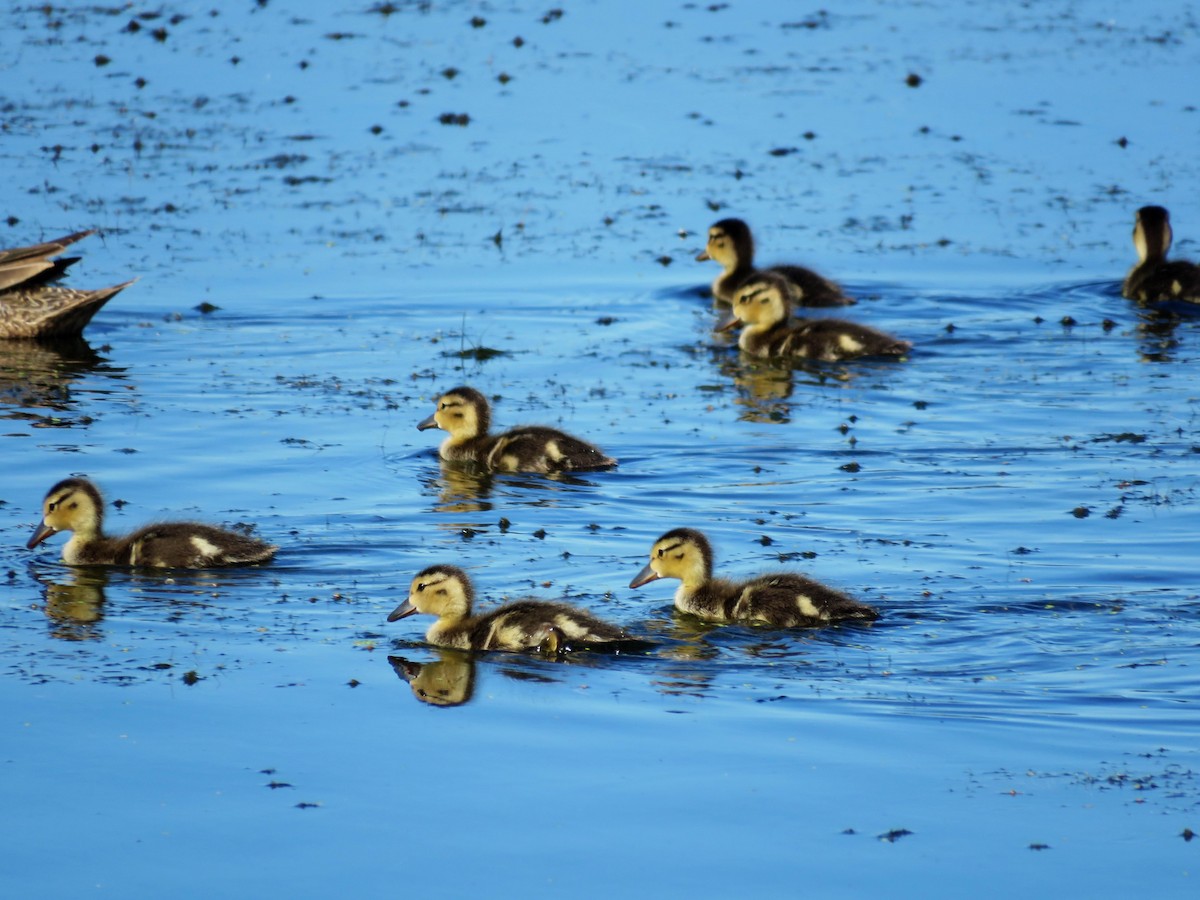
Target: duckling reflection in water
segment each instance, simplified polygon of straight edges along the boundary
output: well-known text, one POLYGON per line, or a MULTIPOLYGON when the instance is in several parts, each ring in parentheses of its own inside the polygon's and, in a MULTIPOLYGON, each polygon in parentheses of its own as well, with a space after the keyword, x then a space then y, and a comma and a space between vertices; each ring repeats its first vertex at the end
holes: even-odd
POLYGON ((490 406, 484 394, 462 385, 438 397, 436 411, 417 425, 419 431, 437 427, 449 433, 438 451, 443 460, 478 464, 490 471, 547 473, 612 467, 618 463, 592 444, 553 428, 538 426, 521 426, 496 435, 490 435, 491 415, 490 406))
POLYGON ((1200 265, 1186 261, 1168 261, 1166 257, 1172 243, 1173 236, 1168 210, 1159 206, 1147 206, 1137 210, 1133 235, 1133 242, 1139 258, 1124 280, 1122 291, 1123 297, 1144 302, 1158 302, 1176 300, 1200 303, 1200 265))
POLYGON ((426 639, 433 645, 464 650, 538 651, 549 655, 575 649, 607 649, 617 651, 650 644, 632 637, 622 629, 601 620, 587 612, 562 603, 525 599, 512 602, 489 612, 473 616, 474 590, 466 571, 451 565, 435 565, 420 571, 411 582, 409 598, 386 617, 390 623, 417 613, 437 616, 437 621, 426 631, 426 639))
POLYGON ((148 525, 124 537, 109 537, 103 531, 104 502, 97 487, 85 478, 68 478, 53 486, 43 500, 43 520, 27 543, 27 548, 32 549, 56 532, 67 531, 74 533, 63 548, 62 561, 69 565, 109 565, 138 567, 204 568, 251 565, 270 561, 278 548, 252 537, 201 523, 179 522, 148 525))
POLYGON ((786 301, 786 286, 779 276, 768 273, 759 273, 750 278, 738 291, 732 305, 732 316, 718 327, 716 331, 726 331, 744 324, 737 346, 745 352, 763 358, 796 358, 830 362, 850 360, 866 356, 902 357, 911 350, 911 343, 864 325, 839 319, 825 318, 789 322, 786 301))
POLYGON ((792 265, 774 266, 766 270, 754 270, 754 241, 749 227, 742 219, 730 218, 716 222, 709 228, 706 249, 696 257, 697 261, 715 260, 723 267, 723 273, 713 282, 712 290, 716 300, 725 303, 732 303, 738 289, 750 278, 761 271, 773 273, 782 279, 788 301, 797 306, 821 307, 850 305, 856 301, 846 295, 840 286, 807 268, 792 265))
POLYGON ((673 600, 678 610, 715 622, 759 623, 777 627, 817 626, 848 620, 868 622, 878 618, 877 611, 841 592, 798 574, 782 572, 760 575, 744 581, 734 581, 713 577, 713 549, 704 534, 692 528, 679 528, 666 533, 653 544, 649 562, 631 581, 630 588, 636 588, 660 578, 674 578, 682 581, 673 600))
POLYGON ((440 659, 432 662, 418 663, 399 656, 389 655, 388 660, 397 675, 408 683, 415 698, 430 705, 445 707, 462 705, 472 699, 475 682, 475 662, 467 653, 451 650, 439 650, 440 659))
POLYGON ((103 305, 133 281, 97 290, 83 290, 64 287, 56 284, 78 258, 50 259, 70 245, 94 233, 89 230, 68 235, 45 243, 0 251, 0 338, 53 338, 79 335, 103 305))

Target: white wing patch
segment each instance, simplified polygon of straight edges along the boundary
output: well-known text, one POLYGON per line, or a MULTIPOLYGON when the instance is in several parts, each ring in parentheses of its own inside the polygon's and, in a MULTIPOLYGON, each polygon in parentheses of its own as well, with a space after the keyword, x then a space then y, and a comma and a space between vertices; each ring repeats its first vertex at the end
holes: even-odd
POLYGON ((189 540, 192 545, 202 557, 213 559, 219 558, 221 554, 221 548, 198 535, 192 535, 189 540))
POLYGON ((856 339, 847 334, 841 334, 838 338, 838 343, 842 350, 852 353, 856 353, 863 350, 864 344, 856 339))

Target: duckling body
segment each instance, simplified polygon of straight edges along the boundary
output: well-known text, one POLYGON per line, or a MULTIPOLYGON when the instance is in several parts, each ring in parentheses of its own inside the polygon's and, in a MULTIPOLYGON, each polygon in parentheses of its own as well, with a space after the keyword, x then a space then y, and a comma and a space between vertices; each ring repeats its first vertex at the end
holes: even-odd
POLYGON ((70 245, 95 232, 85 230, 46 243, 0 251, 0 338, 52 338, 79 335, 95 314, 108 301, 133 281, 97 290, 83 290, 64 287, 54 284, 78 258, 50 259, 70 245))
POLYGON ((464 650, 539 651, 550 654, 584 646, 636 643, 626 632, 584 611, 562 603, 533 600, 518 600, 486 613, 473 616, 474 590, 467 572, 452 565, 435 565, 422 570, 411 582, 409 597, 388 616, 389 623, 417 613, 436 615, 438 620, 426 631, 426 639, 433 645, 464 650))
POLYGON ((786 285, 780 277, 772 273, 756 273, 738 290, 732 305, 732 317, 717 328, 719 332, 744 324, 738 344, 745 353, 764 358, 802 358, 828 362, 848 360, 866 356, 903 356, 911 350, 911 343, 870 327, 845 320, 829 318, 789 321, 786 300, 786 285))
MULTIPOLYGON (((712 287, 714 296, 723 303, 732 303, 739 288, 759 271, 754 268, 754 241, 749 226, 741 219, 731 218, 716 222, 710 227, 705 251, 695 257, 697 261, 714 260, 723 266, 723 272, 714 281, 712 287)), ((797 306, 821 307, 849 305, 856 301, 846 295, 839 285, 809 269, 799 266, 783 265, 764 270, 778 275, 786 286, 788 301, 797 306)))
POLYGON ((1137 211, 1133 233, 1133 240, 1139 259, 1126 276, 1121 291, 1126 298, 1146 302, 1158 302, 1176 300, 1200 302, 1200 266, 1187 260, 1167 261, 1166 256, 1170 249, 1173 237, 1168 210, 1159 206, 1146 206, 1137 211))
POLYGON ((441 458, 448 461, 474 463, 490 471, 549 473, 571 470, 599 469, 615 466, 618 461, 607 456, 597 447, 581 439, 552 428, 541 426, 521 426, 496 435, 489 434, 491 419, 490 405, 482 393, 469 387, 461 386, 438 397, 436 411, 418 424, 418 430, 440 428, 449 434, 438 449, 441 458))
POLYGON ((772 573, 741 581, 713 577, 713 551, 707 538, 696 529, 680 528, 666 533, 653 544, 649 562, 629 584, 633 589, 660 578, 677 578, 682 582, 674 597, 674 606, 681 611, 718 623, 758 623, 778 627, 818 626, 846 620, 872 621, 878 618, 877 611, 841 592, 795 573, 772 573))
POLYGON ((180 522, 149 525, 121 538, 104 535, 103 526, 104 503, 98 488, 85 478, 67 478, 52 487, 43 501, 43 520, 27 543, 29 550, 59 531, 72 531, 72 536, 63 549, 62 561, 69 565, 95 565, 184 568, 200 569, 258 564, 271 560, 278 548, 255 538, 202 523, 180 522))

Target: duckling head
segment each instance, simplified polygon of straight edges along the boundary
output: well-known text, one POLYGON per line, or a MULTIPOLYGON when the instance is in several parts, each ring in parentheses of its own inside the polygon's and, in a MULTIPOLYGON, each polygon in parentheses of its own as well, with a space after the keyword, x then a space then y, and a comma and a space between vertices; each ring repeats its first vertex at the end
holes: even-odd
POLYGON ((448 432, 452 442, 468 440, 479 435, 486 434, 490 427, 490 406, 483 394, 471 387, 461 386, 443 394, 438 398, 435 412, 417 424, 418 430, 425 430, 436 427, 448 432))
POLYGON ((82 478, 67 478, 55 484, 46 495, 43 502, 43 520, 27 543, 27 548, 32 549, 55 533, 62 531, 71 531, 85 540, 99 535, 102 527, 104 504, 99 490, 92 482, 82 478))
POLYGON ((1173 235, 1168 211, 1160 206, 1146 206, 1139 209, 1136 214, 1133 232, 1133 242, 1141 263, 1149 258, 1160 259, 1165 257, 1171 246, 1173 235))
POLYGON ((710 226, 705 250, 696 257, 697 261, 713 260, 719 263, 728 271, 743 267, 752 266, 754 251, 753 238, 749 227, 743 220, 732 218, 721 220, 710 226))
POLYGON ((635 588, 661 578, 675 578, 681 580, 685 587, 699 587, 712 579, 713 555, 711 545, 701 532, 688 528, 678 528, 665 533, 654 544, 650 553, 650 562, 631 580, 630 587, 635 588))
POLYGON ((469 616, 474 599, 473 588, 468 575, 460 568, 449 565, 435 565, 422 570, 412 580, 408 599, 389 614, 386 621, 393 622, 417 613, 433 615, 443 620, 458 621, 469 616))
POLYGON ((727 331, 741 324, 762 329, 768 328, 786 319, 788 314, 787 305, 788 290, 786 282, 779 276, 769 273, 759 273, 747 281, 737 292, 731 305, 732 316, 717 327, 716 331, 727 331))

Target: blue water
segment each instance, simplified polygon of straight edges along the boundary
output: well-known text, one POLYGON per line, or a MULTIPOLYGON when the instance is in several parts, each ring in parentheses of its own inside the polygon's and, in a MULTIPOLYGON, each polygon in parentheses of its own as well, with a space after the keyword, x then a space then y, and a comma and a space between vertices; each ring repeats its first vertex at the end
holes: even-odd
POLYGON ((1134 208, 1150 201, 1171 207, 1181 256, 1199 255, 1193 78, 1198 60, 1196 16, 1174 4, 1050 6, 854 3, 822 16, 783 4, 677 5, 577 4, 543 25, 549 7, 397 4, 398 12, 275 3, 230 11, 176 2, 130 33, 135 11, 13 9, 3 14, 7 246, 97 225, 71 283, 92 287, 142 276, 88 327, 88 349, 0 348, 0 613, 5 896, 443 893, 730 896, 1191 895, 1200 827, 1195 669, 1200 663, 1200 597, 1195 586, 1200 320, 1141 311, 1118 296, 1134 208), (738 358, 702 292, 716 270, 691 261, 711 220, 741 214, 757 227, 763 257, 819 264, 861 299, 848 314, 914 341, 911 360, 792 370, 738 358), (416 571, 439 561, 468 566, 483 598, 565 597, 660 643, 646 656, 461 656, 425 646, 422 618, 385 623, 416 571), (56 562, 61 540, 25 551, 46 488, 82 472, 106 489, 114 531, 173 516, 254 525, 282 551, 265 569, 179 575, 76 572, 56 562), (704 626, 671 613, 669 581, 627 589, 657 535, 681 524, 705 529, 726 575, 795 567, 881 609, 878 624, 803 631, 704 626), (462 382, 497 396, 497 425, 542 422, 583 434, 622 461, 617 470, 558 480, 527 476, 467 477, 439 465, 436 433, 415 431, 439 392, 462 382), (479 346, 504 352, 483 362, 460 355, 479 346), (470 115, 466 127, 438 124, 445 111, 470 115))

